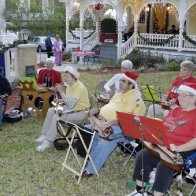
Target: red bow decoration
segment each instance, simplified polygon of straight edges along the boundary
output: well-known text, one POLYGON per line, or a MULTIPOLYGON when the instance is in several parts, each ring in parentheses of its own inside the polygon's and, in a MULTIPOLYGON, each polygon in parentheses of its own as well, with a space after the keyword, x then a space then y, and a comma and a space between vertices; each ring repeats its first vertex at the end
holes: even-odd
POLYGON ((95 6, 96 11, 97 10, 101 10, 103 8, 103 4, 99 3, 98 2, 95 6))

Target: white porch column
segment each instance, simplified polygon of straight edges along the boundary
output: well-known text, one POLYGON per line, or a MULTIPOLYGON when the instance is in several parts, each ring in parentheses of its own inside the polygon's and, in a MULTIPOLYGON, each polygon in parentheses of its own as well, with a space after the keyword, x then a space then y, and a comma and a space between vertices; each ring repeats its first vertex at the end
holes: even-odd
POLYGON ((97 34, 96 39, 96 43, 99 43, 99 17, 96 21, 96 32, 97 34))
POLYGON ((69 13, 70 15, 69 10, 71 9, 66 6, 66 51, 70 50, 69 49, 68 41, 69 39, 69 13))
POLYGON ((180 23, 179 28, 179 40, 178 51, 181 51, 182 50, 183 36, 182 34, 184 30, 184 24, 183 26, 184 22, 185 21, 180 21, 179 25, 180 23))
MULTIPOLYGON (((83 50, 84 40, 84 30, 83 26, 84 18, 84 9, 82 5, 80 3, 80 50, 83 50)), ((80 57, 80 62, 78 62, 82 64, 83 62, 83 57, 80 57)))
POLYGON ((184 9, 186 6, 186 1, 182 0, 180 0, 179 5, 179 40, 178 51, 181 51, 182 49, 183 36, 182 34, 184 30, 184 25, 185 13, 184 9))
POLYGON ((133 47, 135 48, 137 45, 137 41, 138 27, 138 17, 136 16, 134 16, 134 42, 133 47))
POLYGON ((121 57, 121 53, 122 39, 122 34, 123 28, 121 23, 120 21, 120 25, 118 22, 118 36, 117 51, 117 59, 119 60, 121 57))
POLYGON ((116 1, 117 0, 112 0, 113 4, 117 14, 117 19, 116 17, 118 28, 117 32, 118 34, 117 52, 117 59, 118 61, 121 57, 121 52, 122 40, 123 24, 122 20, 123 16, 123 12, 121 3, 116 1))

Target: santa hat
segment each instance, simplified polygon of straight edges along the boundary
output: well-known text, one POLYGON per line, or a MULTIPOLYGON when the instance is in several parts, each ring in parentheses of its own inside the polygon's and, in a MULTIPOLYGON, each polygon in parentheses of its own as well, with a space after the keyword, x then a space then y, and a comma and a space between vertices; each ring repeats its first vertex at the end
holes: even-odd
POLYGON ((184 91, 194 94, 192 95, 196 95, 196 83, 185 83, 181 85, 180 86, 178 90, 179 91, 184 91))
POLYGON ((122 76, 122 78, 126 78, 125 79, 130 81, 135 87, 136 88, 138 88, 136 80, 137 80, 138 76, 138 75, 132 72, 128 71, 124 72, 124 74, 122 76))
POLYGON ((66 66, 64 70, 64 72, 68 72, 73 75, 76 79, 78 79, 80 75, 76 69, 70 66, 66 66))

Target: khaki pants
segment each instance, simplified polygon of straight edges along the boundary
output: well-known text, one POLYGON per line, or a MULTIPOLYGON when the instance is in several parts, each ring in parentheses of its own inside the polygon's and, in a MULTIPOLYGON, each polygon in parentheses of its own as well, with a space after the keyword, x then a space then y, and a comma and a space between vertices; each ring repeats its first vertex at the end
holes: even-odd
POLYGON ((57 135, 57 129, 56 124, 58 120, 70 121, 71 122, 78 124, 82 123, 85 118, 87 114, 86 111, 81 111, 73 113, 65 114, 61 115, 63 116, 58 116, 55 111, 54 108, 49 108, 45 119, 43 124, 41 133, 45 136, 47 140, 53 142, 55 139, 57 135))

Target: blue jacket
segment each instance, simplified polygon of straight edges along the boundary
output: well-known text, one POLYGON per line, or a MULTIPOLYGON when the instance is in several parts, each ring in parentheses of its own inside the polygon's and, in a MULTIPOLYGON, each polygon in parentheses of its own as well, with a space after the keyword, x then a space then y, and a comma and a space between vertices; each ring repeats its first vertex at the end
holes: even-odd
POLYGON ((45 47, 48 48, 52 48, 53 45, 50 37, 47 37, 45 41, 45 47))
POLYGON ((9 81, 0 74, 0 95, 8 94, 9 96, 12 92, 11 87, 9 81))

